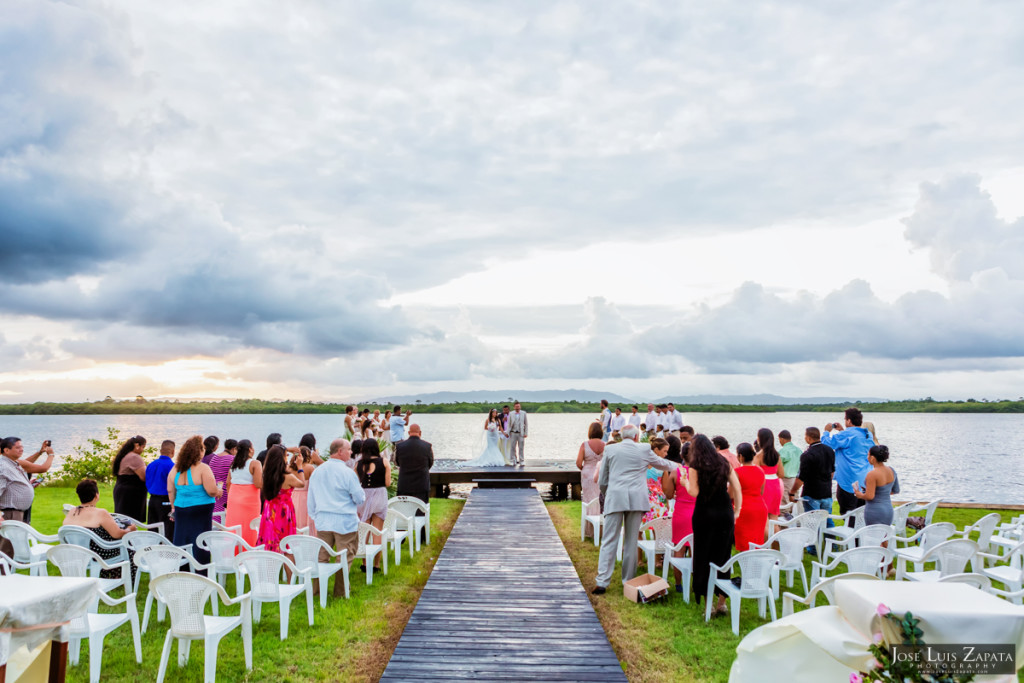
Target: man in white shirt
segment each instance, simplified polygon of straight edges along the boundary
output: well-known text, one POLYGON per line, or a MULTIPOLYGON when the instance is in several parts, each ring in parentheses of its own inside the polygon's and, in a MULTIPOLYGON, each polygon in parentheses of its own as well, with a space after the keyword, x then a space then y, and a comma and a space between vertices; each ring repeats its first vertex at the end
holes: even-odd
POLYGON ((628 424, 635 426, 639 428, 642 423, 642 416, 638 412, 638 406, 634 405, 632 408, 632 413, 627 420, 628 424))
POLYGON ((612 437, 619 440, 621 430, 626 424, 626 417, 621 413, 621 409, 617 407, 614 414, 610 419, 610 426, 612 437))
POLYGON ((683 425, 683 421, 681 413, 677 412, 673 403, 667 403, 667 412, 663 418, 663 423, 665 430, 678 437, 679 431, 683 425))
POLYGON ((654 404, 649 403, 647 406, 648 410, 643 423, 649 437, 654 438, 660 418, 660 411, 655 408, 654 404))
POLYGON ((611 412, 609 408, 609 404, 607 400, 601 400, 600 403, 601 407, 601 411, 599 419, 603 430, 602 440, 607 443, 611 436, 611 429, 610 425, 611 417, 611 412))
MULTIPOLYGON (((365 499, 365 495, 355 472, 346 465, 351 456, 351 443, 344 439, 336 439, 330 445, 329 458, 311 474, 307 486, 307 510, 317 529, 317 536, 329 546, 347 553, 344 559, 351 565, 358 549, 358 530, 359 520, 356 509, 365 499)), ((334 597, 344 596, 345 590, 342 572, 335 574, 334 597)), ((318 560, 322 563, 330 563, 330 555, 322 548, 318 560)), ((313 593, 319 590, 318 581, 314 579, 313 593)))
POLYGON ((509 456, 514 466, 524 464, 525 460, 524 447, 524 441, 528 434, 528 422, 526 413, 521 410, 521 405, 518 401, 514 403, 514 411, 509 415, 508 428, 508 440, 509 456))

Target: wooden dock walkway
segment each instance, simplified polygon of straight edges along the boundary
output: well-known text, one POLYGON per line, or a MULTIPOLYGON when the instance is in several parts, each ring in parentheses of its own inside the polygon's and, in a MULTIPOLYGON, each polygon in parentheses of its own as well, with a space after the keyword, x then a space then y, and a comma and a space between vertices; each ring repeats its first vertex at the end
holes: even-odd
POLYGON ((627 681, 623 672, 536 489, 474 489, 447 541, 381 680, 386 681, 443 680, 506 681, 627 681))

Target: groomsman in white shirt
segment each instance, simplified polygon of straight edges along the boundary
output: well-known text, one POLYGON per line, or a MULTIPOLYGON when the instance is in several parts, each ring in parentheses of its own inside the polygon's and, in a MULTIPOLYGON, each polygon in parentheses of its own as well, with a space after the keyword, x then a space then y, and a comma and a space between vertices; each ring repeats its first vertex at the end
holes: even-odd
POLYGON ((613 439, 614 438, 618 437, 621 430, 626 424, 626 416, 622 415, 621 410, 618 406, 610 419, 610 428, 613 439))
POLYGON ((600 401, 601 411, 599 419, 603 430, 602 440, 607 443, 611 436, 611 427, 610 429, 611 413, 608 401, 604 399, 600 401))
POLYGON ((631 425, 635 426, 639 428, 642 423, 642 416, 638 412, 638 406, 634 405, 632 408, 632 414, 628 418, 627 422, 631 425))
POLYGON ((663 423, 666 432, 671 432, 671 434, 677 436, 679 435, 679 431, 683 425, 683 421, 681 413, 677 412, 673 403, 667 403, 667 412, 663 418, 663 423))
POLYGON ((648 437, 653 438, 655 434, 660 418, 660 411, 655 408, 654 404, 648 403, 648 412, 645 417, 643 423, 647 431, 648 437))

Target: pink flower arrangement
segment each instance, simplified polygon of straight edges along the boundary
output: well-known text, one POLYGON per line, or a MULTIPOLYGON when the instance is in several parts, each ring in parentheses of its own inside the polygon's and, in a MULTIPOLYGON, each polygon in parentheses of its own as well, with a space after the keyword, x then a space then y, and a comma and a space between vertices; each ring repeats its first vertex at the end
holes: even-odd
POLYGON ((877 608, 876 611, 878 615, 884 617, 891 613, 891 609, 882 603, 880 603, 877 608))
POLYGON ((863 677, 858 673, 855 672, 850 674, 849 683, 863 683, 863 677))

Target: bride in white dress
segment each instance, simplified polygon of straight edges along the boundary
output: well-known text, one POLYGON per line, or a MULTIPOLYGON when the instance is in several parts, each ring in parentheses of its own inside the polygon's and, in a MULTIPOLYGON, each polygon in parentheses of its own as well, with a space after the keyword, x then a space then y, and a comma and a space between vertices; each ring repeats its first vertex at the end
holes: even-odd
POLYGON ((499 427, 496 409, 491 409, 485 424, 485 444, 483 452, 476 458, 461 463, 461 467, 496 467, 506 465, 505 459, 498 445, 499 427))

